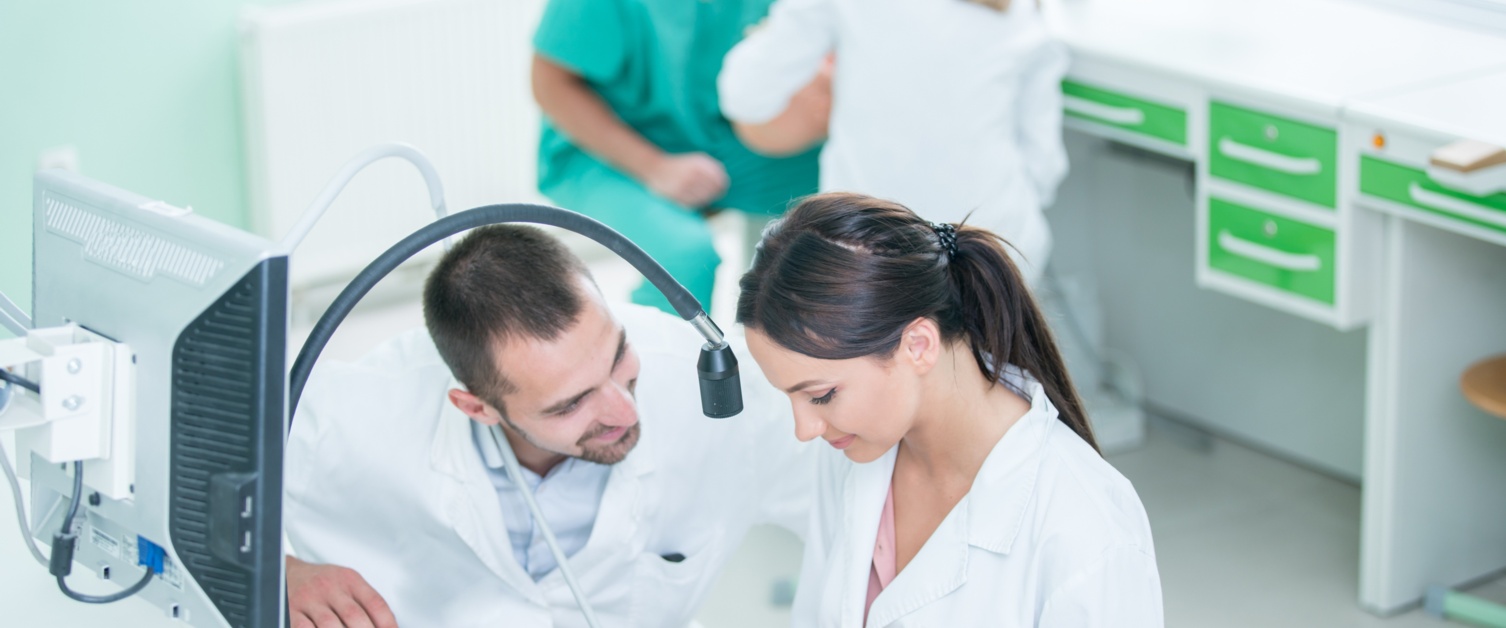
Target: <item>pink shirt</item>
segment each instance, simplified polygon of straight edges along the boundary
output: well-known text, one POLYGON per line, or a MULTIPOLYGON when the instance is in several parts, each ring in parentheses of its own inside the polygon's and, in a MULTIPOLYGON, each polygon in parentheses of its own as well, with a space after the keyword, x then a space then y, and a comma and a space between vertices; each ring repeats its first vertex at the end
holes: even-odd
POLYGON ((866 621, 868 611, 882 590, 890 584, 897 574, 897 559, 893 488, 891 483, 887 493, 882 512, 875 544, 865 607, 864 621, 866 621))

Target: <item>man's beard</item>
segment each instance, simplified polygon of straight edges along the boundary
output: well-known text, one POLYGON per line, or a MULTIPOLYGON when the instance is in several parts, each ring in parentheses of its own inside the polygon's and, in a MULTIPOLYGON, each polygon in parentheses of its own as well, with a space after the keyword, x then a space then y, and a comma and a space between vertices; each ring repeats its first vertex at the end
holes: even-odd
POLYGON ((588 462, 606 465, 613 465, 622 461, 635 446, 639 439, 641 423, 635 423, 627 428, 622 435, 614 442, 592 446, 589 442, 599 436, 616 428, 604 426, 590 431, 579 440, 577 444, 581 449, 581 453, 577 457, 588 462))
MULTIPOLYGON (((626 429, 623 435, 614 442, 592 446, 589 441, 616 428, 600 425, 590 430, 575 443, 581 448, 581 453, 577 455, 565 454, 571 457, 598 464, 613 465, 622 461, 637 444, 641 430, 641 422, 634 424, 626 429)), ((536 447, 549 451, 554 451, 539 442, 509 419, 503 414, 502 419, 508 428, 536 447)))

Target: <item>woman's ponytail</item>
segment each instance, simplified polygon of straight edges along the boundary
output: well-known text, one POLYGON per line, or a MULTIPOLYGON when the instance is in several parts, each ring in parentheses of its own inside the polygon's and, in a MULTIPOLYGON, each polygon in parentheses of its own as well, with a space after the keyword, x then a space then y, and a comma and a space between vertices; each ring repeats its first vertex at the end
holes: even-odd
POLYGON ((1040 382, 1063 422, 1097 450, 1098 446, 1085 412, 1053 337, 1020 272, 1006 251, 1007 244, 994 232, 964 224, 956 228, 955 253, 950 261, 950 271, 960 320, 980 369, 990 374, 996 383, 1001 382, 1006 365, 1018 367, 1040 382))

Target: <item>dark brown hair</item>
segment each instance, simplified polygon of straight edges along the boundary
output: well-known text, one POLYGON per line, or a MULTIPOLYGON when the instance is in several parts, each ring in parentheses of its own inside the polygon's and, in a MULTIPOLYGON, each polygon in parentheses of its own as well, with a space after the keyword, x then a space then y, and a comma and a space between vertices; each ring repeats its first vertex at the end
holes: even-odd
POLYGON ((888 358, 897 350, 905 327, 920 317, 935 320, 945 341, 965 339, 980 370, 995 384, 1002 383, 1006 365, 1015 365, 1040 382, 1063 422, 1097 450, 1097 445, 1079 398, 1044 319, 999 236, 983 228, 955 224, 955 256, 932 224, 899 204, 856 194, 832 193, 807 197, 765 232, 751 270, 741 278, 737 322, 759 330, 784 348, 819 359, 888 358))
POLYGON ((498 339, 511 338, 554 340, 578 318, 584 305, 578 278, 590 276, 582 262, 557 240, 535 227, 506 224, 477 227, 445 254, 426 280, 423 294, 425 323, 437 349, 455 377, 476 395, 504 413, 501 397, 514 391, 494 360, 493 351, 498 339))

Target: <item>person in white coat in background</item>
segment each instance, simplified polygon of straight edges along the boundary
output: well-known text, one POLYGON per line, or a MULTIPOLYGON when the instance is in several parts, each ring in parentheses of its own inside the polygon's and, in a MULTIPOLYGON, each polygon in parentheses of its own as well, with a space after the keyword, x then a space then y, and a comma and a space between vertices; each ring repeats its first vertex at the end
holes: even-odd
POLYGON ((766 231, 752 268, 742 279, 737 318, 746 327, 748 347, 770 382, 791 398, 797 437, 829 442, 818 465, 816 495, 793 614, 796 627, 976 626, 1149 628, 1163 625, 1161 590, 1148 516, 1130 483, 1100 456, 1082 406, 1043 319, 998 236, 978 227, 928 222, 898 204, 853 194, 824 194, 804 200, 766 231))
POLYGON ((968 223, 995 231, 1009 241, 1017 265, 1033 285, 1042 276, 1051 248, 1051 234, 1042 210, 1053 202, 1056 189, 1068 170, 1062 136, 1060 83, 1069 62, 1065 47, 1049 35, 1035 2, 996 0, 776 0, 768 17, 726 56, 718 82, 721 109, 748 146, 770 154, 790 154, 809 147, 828 131, 825 107, 829 107, 829 135, 820 157, 820 190, 857 192, 902 203, 929 220, 968 223), (812 78, 831 70, 829 99, 812 94, 812 78))
POLYGON ((355 363, 325 362, 316 367, 294 420, 286 452, 285 527, 292 552, 287 565, 291 626, 585 626, 585 620, 516 485, 506 472, 490 427, 499 424, 590 603, 604 626, 684 626, 690 623, 718 573, 753 525, 769 521, 803 534, 807 522, 815 453, 788 436, 788 405, 767 385, 750 359, 741 368, 746 410, 731 419, 713 420, 702 415, 694 366, 703 342, 689 324, 656 310, 630 304, 609 309, 581 261, 543 231, 513 224, 476 228, 444 256, 424 287, 426 327, 395 338, 355 363))

